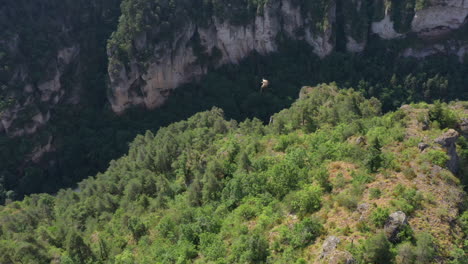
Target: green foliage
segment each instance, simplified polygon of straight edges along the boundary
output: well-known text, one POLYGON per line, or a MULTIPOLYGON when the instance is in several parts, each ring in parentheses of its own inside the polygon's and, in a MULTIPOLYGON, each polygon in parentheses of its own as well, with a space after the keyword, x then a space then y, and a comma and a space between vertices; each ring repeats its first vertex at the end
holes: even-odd
POLYGON ((382 166, 384 160, 383 158, 381 149, 382 147, 378 137, 376 137, 372 142, 369 149, 368 154, 368 156, 366 160, 366 165, 369 170, 369 171, 374 173, 378 171, 382 166))
POLYGON ((417 176, 414 170, 410 167, 405 167, 407 168, 403 169, 403 174, 408 180, 412 180, 417 177, 417 176))
POLYGON ((245 199, 243 204, 236 208, 235 212, 236 210, 237 215, 241 217, 241 219, 246 220, 251 220, 256 217, 257 217, 260 212, 259 210, 261 206, 261 204, 259 204, 261 201, 257 199, 245 199))
POLYGON ((448 263, 451 264, 464 264, 468 263, 468 255, 463 251, 465 250, 461 249, 457 248, 458 249, 454 249, 451 253, 451 256, 452 260, 448 263))
POLYGON ((317 211, 321 208, 322 196, 323 193, 321 187, 313 185, 305 188, 299 191, 293 192, 286 196, 285 200, 289 207, 291 212, 296 213, 300 216, 304 216, 305 214, 317 211))
POLYGON ((468 211, 466 211, 459 217, 458 221, 462 229, 466 236, 468 236, 468 211))
POLYGON ((465 186, 468 185, 468 157, 468 140, 464 137, 460 137, 457 142, 457 144, 459 147, 457 150, 458 154, 460 158, 460 175, 461 175, 460 179, 461 183, 465 186))
POLYGON ((281 239, 282 243, 290 245, 294 248, 302 248, 306 247, 311 243, 323 233, 323 227, 321 223, 317 219, 313 218, 306 218, 301 221, 297 223, 290 229, 284 229, 281 235, 281 239))
MULTIPOLYGON (((290 128, 298 127, 307 132, 312 132, 326 124, 342 123, 341 137, 346 138, 355 134, 364 135, 370 127, 354 116, 367 118, 395 109, 406 103, 441 98, 448 100, 467 98, 464 85, 468 80, 465 64, 461 64, 456 56, 433 56, 421 61, 396 55, 404 44, 392 42, 376 43, 374 39, 369 45, 365 56, 335 52, 322 59, 314 56, 311 47, 301 42, 289 41, 280 47, 280 52, 262 56, 254 54, 237 65, 228 65, 211 71, 198 82, 184 85, 173 91, 163 107, 154 111, 144 111, 140 109, 133 109, 118 117, 112 114, 106 106, 105 76, 108 66, 99 62, 87 64, 86 84, 82 85, 83 99, 79 106, 63 105, 57 107, 47 126, 31 137, 15 138, 0 135, 0 158, 4 161, 0 165, 0 173, 4 178, 4 190, 15 192, 14 199, 19 199, 32 192, 55 192, 62 187, 70 187, 86 177, 106 170, 110 161, 127 153, 129 144, 137 134, 143 134, 148 130, 155 132, 161 127, 186 118, 196 113, 217 106, 223 108, 227 118, 239 120, 256 117, 266 123, 273 113, 291 105, 298 92, 298 88, 305 84, 314 84, 336 81, 337 86, 345 89, 353 87, 355 91, 360 91, 369 101, 350 94, 341 94, 326 107, 313 106, 314 98, 320 99, 327 96, 313 95, 309 102, 302 103, 306 108, 272 122, 272 126, 267 128, 287 133, 290 128), (44 155, 44 160, 56 159, 52 165, 37 166, 31 162, 24 164, 25 159, 40 143, 44 146, 52 134, 56 152, 44 155), (449 80, 447 90, 440 91, 436 85, 425 86, 429 79, 434 79, 437 74, 445 80, 449 80), (272 84, 268 92, 260 94, 256 84, 261 76, 269 78, 272 84), (35 173, 29 175, 19 184, 20 179, 26 177, 24 167, 35 167, 35 173), (423 88, 430 89, 430 99, 425 98, 423 88)), ((359 147, 342 144, 328 144, 323 150, 328 150, 329 154, 347 157, 358 155, 359 147)), ((405 129, 383 126, 379 131, 391 136, 379 137, 383 146, 396 135, 401 139, 405 129)), ((388 116, 383 123, 390 124, 401 121, 402 110, 388 116)), ((383 153, 383 167, 397 165, 383 153)), ((108 0, 112 10, 119 5, 108 0)), ((79 57, 94 58, 96 52, 90 51, 93 55, 79 57)), ((100 57, 100 61, 106 61, 105 52, 100 57)), ((257 121, 251 129, 259 129, 257 121)), ((86 46, 98 46, 87 42, 86 46)), ((307 5, 309 1, 298 3, 307 5)), ((192 11, 200 10, 191 7, 192 11)), ((90 25, 88 29, 96 28, 90 25)))
POLYGON ((405 242, 399 245, 396 250, 397 254, 396 257, 397 263, 406 263, 410 264, 415 263, 419 264, 426 263, 433 263, 435 255, 435 251, 433 242, 433 238, 430 234, 426 233, 421 233, 416 235, 416 246, 409 242, 405 242))
POLYGON ((310 170, 309 172, 309 176, 312 176, 313 180, 326 192, 330 192, 332 190, 332 186, 329 180, 329 175, 328 170, 327 168, 322 166, 323 167, 315 168, 314 170, 310 170))
POLYGON ((415 0, 408 1, 391 1, 390 9, 391 17, 392 21, 396 24, 394 25, 397 32, 408 32, 411 28, 411 23, 414 16, 415 10, 415 0))
POLYGON ((142 223, 140 219, 136 217, 131 217, 128 221, 128 227, 131 232, 133 236, 136 240, 140 239, 142 236, 146 234, 147 230, 146 226, 142 223))
POLYGON ((421 233, 417 235, 416 234, 417 243, 416 241, 415 253, 416 259, 415 263, 421 264, 424 263, 431 263, 435 255, 434 243, 433 242, 434 239, 430 234, 426 233, 421 233))
POLYGON ((421 10, 429 6, 430 5, 430 1, 426 0, 416 0, 416 4, 415 7, 416 11, 421 10))
POLYGON ((265 261, 269 254, 268 247, 268 243, 264 236, 258 233, 255 233, 251 235, 244 235, 238 238, 234 243, 232 247, 232 257, 231 261, 234 261, 240 263, 256 263, 265 261))
POLYGON ((328 85, 320 85, 316 87, 302 87, 301 94, 302 99, 293 104, 290 109, 282 111, 272 117, 273 122, 272 127, 275 132, 284 134, 297 129, 302 129, 306 132, 312 132, 316 130, 319 125, 327 124, 334 125, 344 122, 348 122, 361 117, 372 117, 380 114, 380 110, 381 104, 372 100, 365 100, 361 94, 351 89, 338 93, 336 83, 328 85), (324 106, 325 101, 330 102, 330 105, 324 106))
POLYGON ((453 111, 448 108, 447 104, 442 103, 438 100, 436 100, 433 105, 429 110, 429 117, 432 122, 437 122, 440 126, 440 128, 456 128, 458 122, 457 117, 453 111))
POLYGON ((405 243, 401 243, 397 248, 397 252, 396 259, 398 263, 407 264, 411 264, 415 262, 415 258, 416 258, 413 245, 409 242, 403 242, 405 243))
POLYGON ((352 210, 356 209, 361 196, 352 192, 347 191, 341 193, 336 196, 336 200, 340 206, 346 207, 347 209, 352 210))
POLYGON ((413 241, 414 239, 414 232, 410 225, 405 225, 403 226, 402 226, 398 233, 396 237, 396 240, 400 242, 409 241, 413 241))
POLYGON ((220 236, 216 234, 210 233, 204 233, 200 235, 200 252, 202 256, 208 260, 210 260, 214 261, 219 259, 223 259, 226 254, 226 249, 222 240, 220 236))
MULTIPOLYGON (((113 33, 108 42, 107 47, 111 54, 110 63, 111 69, 115 69, 119 67, 126 67, 130 59, 136 57, 143 66, 151 58, 152 54, 153 46, 138 49, 133 44, 135 39, 144 36, 149 39, 155 39, 151 45, 157 44, 168 43, 173 40, 177 31, 185 27, 189 21, 194 21, 201 26, 207 26, 209 19, 215 17, 222 21, 226 20, 235 25, 244 25, 252 20, 258 12, 262 11, 266 1, 262 0, 226 1, 227 0, 195 0, 191 1, 183 0, 175 0, 171 1, 163 0, 123 0, 120 6, 122 15, 120 16, 117 30, 113 33), (156 24, 159 30, 153 30, 156 24), (119 65, 122 61, 125 65, 119 65)), ((200 60, 209 57, 201 47, 198 32, 193 35, 193 47, 195 54, 200 60)))
POLYGON ((298 167, 288 162, 283 162, 273 165, 267 172, 267 176, 268 181, 267 183, 267 187, 272 194, 279 198, 283 197, 292 190, 297 189, 300 178, 300 172, 298 167))
POLYGON ((394 191, 394 195, 396 199, 391 201, 391 203, 397 210, 401 210, 407 214, 411 214, 416 210, 420 208, 421 204, 424 199, 424 197, 421 192, 413 188, 407 188, 400 184, 396 186, 394 191))
POLYGON ((80 234, 79 234, 75 231, 72 230, 67 236, 65 243, 65 248, 73 260, 78 263, 85 263, 89 260, 93 258, 92 252, 91 251, 88 245, 86 245, 82 238, 80 234))
POLYGON ((369 216, 372 223, 378 228, 382 228, 387 220, 389 216, 389 212, 388 208, 385 208, 383 209, 379 207, 376 208, 376 209, 372 211, 371 215, 369 216))
POLYGON ((380 189, 376 188, 371 188, 369 191, 370 194, 369 195, 371 199, 378 199, 380 198, 382 193, 380 189))
POLYGON ((126 250, 120 254, 116 256, 115 261, 116 264, 131 264, 135 262, 134 257, 132 253, 128 250, 126 250))
MULTIPOLYGON (((338 204, 354 211, 370 183, 382 177, 364 166, 363 158, 371 151, 385 161, 386 146, 405 140, 399 137, 402 116, 396 112, 380 117, 380 105, 352 90, 340 90, 333 84, 304 89, 301 98, 290 108, 275 115, 271 124, 265 125, 254 119, 240 123, 226 120, 224 112, 218 108, 199 113, 187 119, 162 128, 156 133, 148 132, 135 138, 125 156, 111 162, 107 170, 83 181, 74 189, 61 190, 55 195, 33 195, 0 208, 0 261, 30 263, 35 260, 46 264, 56 259, 64 263, 185 263, 197 262, 218 263, 300 263, 309 245, 335 230, 326 228, 314 214, 338 204), (315 109, 308 120, 314 123, 313 128, 302 122, 301 114, 308 109, 315 109), (359 135, 366 135, 370 145, 358 145, 351 141, 359 135), (340 169, 346 169, 341 176, 336 176, 332 189, 329 180, 340 169), (283 119, 283 127, 275 123, 283 119), (348 163, 354 164, 355 168, 347 167, 348 163)), ((372 236, 376 229, 381 228, 389 213, 387 205, 370 213, 369 224, 362 220, 356 227, 365 237, 373 236, 352 250, 353 255, 364 263, 390 263, 394 253, 399 257, 406 256, 415 261, 426 261, 434 256, 435 241, 422 236, 415 240, 411 227, 403 228, 398 235, 399 241, 416 243, 410 247, 391 245, 383 234, 372 236)), ((394 191, 389 190, 385 196, 395 195, 391 206, 411 214, 423 205, 421 191, 398 184, 394 191)), ((369 196, 377 200, 381 195, 380 189, 370 188, 369 196)), ((351 224, 340 231, 346 236, 356 231, 351 224)), ((383 162, 373 168, 375 172, 386 166, 383 162)), ((460 226, 464 227, 464 215, 459 220, 460 226)), ((28 169, 28 175, 36 173, 34 169, 28 169)))
POLYGON ((377 264, 384 263, 391 263, 393 258, 393 254, 391 250, 391 244, 386 237, 384 233, 378 233, 369 239, 365 241, 364 248, 364 260, 368 263, 373 263, 377 264))
POLYGON ((449 159, 448 155, 444 152, 445 151, 432 149, 422 155, 422 159, 426 161, 441 167, 446 167, 447 162, 449 159))

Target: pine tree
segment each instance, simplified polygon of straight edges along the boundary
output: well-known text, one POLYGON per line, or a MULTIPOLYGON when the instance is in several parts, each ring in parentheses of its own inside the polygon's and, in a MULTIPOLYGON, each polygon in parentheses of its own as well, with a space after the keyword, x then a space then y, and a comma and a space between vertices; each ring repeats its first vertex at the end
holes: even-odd
POLYGON ((368 170, 373 173, 377 172, 379 168, 381 168, 383 161, 382 153, 381 149, 382 147, 379 139, 376 137, 371 144, 369 151, 368 157, 366 163, 368 170))

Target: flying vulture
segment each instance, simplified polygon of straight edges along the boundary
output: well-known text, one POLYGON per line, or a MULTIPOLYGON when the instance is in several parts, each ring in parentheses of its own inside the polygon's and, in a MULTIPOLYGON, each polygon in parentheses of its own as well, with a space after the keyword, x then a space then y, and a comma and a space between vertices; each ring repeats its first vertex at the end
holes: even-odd
POLYGON ((261 92, 266 88, 269 86, 269 81, 265 79, 262 79, 261 85, 262 83, 261 88, 261 92))

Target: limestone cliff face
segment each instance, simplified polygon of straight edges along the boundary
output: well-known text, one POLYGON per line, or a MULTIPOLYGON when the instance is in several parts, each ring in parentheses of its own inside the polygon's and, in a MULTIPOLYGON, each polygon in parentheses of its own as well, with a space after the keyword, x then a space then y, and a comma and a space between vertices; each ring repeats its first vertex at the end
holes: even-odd
POLYGON ((415 33, 419 36, 424 38, 433 37, 438 37, 446 33, 459 28, 465 23, 468 15, 468 1, 462 0, 428 0, 425 5, 420 7, 416 6, 413 11, 413 16, 410 23, 409 32, 399 32, 395 29, 394 22, 391 17, 395 11, 392 11, 392 2, 385 0, 384 18, 379 21, 374 21, 372 24, 372 32, 379 35, 382 39, 391 39, 403 37, 405 33, 415 33))
POLYGON ((58 0, 38 1, 17 0, 4 2, 0 7, 0 78, 0 134, 5 133, 10 137, 21 136, 34 133, 52 117, 54 108, 60 104, 77 104, 81 101, 81 94, 88 78, 87 71, 93 67, 99 57, 106 58, 97 54, 100 46, 104 46, 107 37, 104 33, 108 25, 114 25, 117 17, 119 0, 103 0, 98 3, 90 0, 64 3, 58 0))
POLYGON ((32 73, 28 71, 27 65, 21 64, 14 69, 15 73, 8 83, 20 84, 20 89, 14 91, 15 94, 10 95, 9 91, 3 91, 9 96, 18 98, 18 93, 23 100, 13 100, 11 105, 0 114, 0 132, 4 132, 11 136, 18 136, 35 133, 39 127, 48 122, 50 118, 50 109, 63 100, 66 93, 63 83, 62 77, 67 71, 71 70, 80 52, 79 45, 62 48, 57 51, 55 56, 48 61, 49 72, 43 75, 37 83, 28 77, 32 73))
POLYGON ((398 38, 403 36, 403 34, 396 32, 395 28, 394 27, 394 23, 391 19, 388 13, 388 9, 386 10, 385 11, 385 16, 382 20, 377 22, 373 22, 371 28, 372 32, 380 36, 381 38, 386 39, 391 39, 398 38))
POLYGON ((459 169, 459 163, 460 159, 457 152, 457 148, 456 143, 460 135, 457 131, 453 129, 450 129, 442 135, 435 139, 435 143, 439 144, 446 150, 449 157, 449 159, 447 162, 447 168, 452 172, 456 175, 459 169))
POLYGON ((420 35, 428 37, 436 37, 441 34, 448 31, 459 28, 463 24, 464 24, 468 15, 468 1, 462 0, 431 0, 427 8, 416 11, 411 27, 412 31, 420 35))
MULTIPOLYGON (((125 67, 118 63, 117 67, 111 64, 109 68, 112 92, 110 98, 112 109, 119 114, 133 105, 143 105, 150 109, 160 106, 169 95, 171 90, 206 73, 208 67, 199 61, 201 56, 214 58, 212 67, 217 67, 227 63, 236 64, 253 52, 264 55, 276 51, 278 47, 276 40, 278 34, 283 33, 288 37, 294 39, 302 39, 312 46, 316 54, 321 57, 328 55, 333 49, 332 31, 331 24, 334 19, 335 4, 331 4, 326 15, 329 25, 320 32, 314 31, 310 15, 306 15, 289 0, 269 1, 263 8, 263 12, 255 17, 252 23, 245 25, 233 25, 216 17, 212 17, 209 25, 198 25, 191 21, 185 24, 175 35, 172 42, 157 43, 148 67, 144 69, 138 66, 138 61, 134 58, 130 60, 129 67, 125 67), (206 54, 196 54, 193 45, 194 35, 198 39, 206 54), (298 34, 298 30, 303 30, 303 34, 298 34)), ((147 46, 144 34, 136 43, 140 46, 147 46)))
MULTIPOLYGON (((259 7, 255 16, 242 25, 212 14, 203 21, 184 17, 181 26, 171 30, 172 38, 162 38, 161 25, 156 23, 138 33, 130 43, 132 53, 124 60, 115 55, 112 47, 108 48, 109 66, 109 102, 114 112, 121 113, 132 106, 143 106, 150 109, 157 108, 165 102, 174 88, 203 76, 209 69, 228 64, 236 64, 253 52, 264 55, 278 50, 278 36, 307 42, 318 57, 325 57, 340 45, 350 52, 362 52, 367 46, 370 35, 375 34, 384 39, 404 38, 410 35, 415 35, 422 39, 431 39, 426 45, 406 48, 400 55, 421 58, 438 53, 455 54, 462 60, 468 52, 468 42, 455 40, 441 42, 433 41, 466 24, 468 13, 468 0, 428 0, 424 6, 417 6, 414 0, 399 1, 406 10, 397 12, 396 1, 376 0, 374 10, 369 12, 368 0, 325 0, 316 2, 324 5, 319 8, 301 5, 298 0, 270 0, 259 7), (372 12, 379 15, 368 16, 372 12), (344 43, 337 43, 340 38, 344 43)), ((99 4, 89 0, 78 5, 56 10, 51 21, 44 21, 45 13, 55 9, 43 3, 35 3, 25 12, 30 18, 23 27, 17 25, 22 22, 12 10, 21 10, 25 0, 19 0, 0 7, 0 25, 7 29, 0 32, 0 101, 13 98, 6 108, 0 110, 0 133, 16 136, 34 133, 53 116, 53 110, 56 105, 83 102, 80 94, 87 87, 81 82, 86 79, 82 74, 93 62, 98 41, 86 28, 99 29, 103 24, 115 30, 112 22, 121 0, 106 0, 99 4), (35 53, 42 54, 38 59, 25 52, 31 42, 36 46, 35 39, 39 39, 43 42, 35 53), (43 25, 28 32, 22 32, 19 28, 27 28, 31 25, 43 25), (53 32, 46 36, 36 35, 33 30, 39 32, 53 32), (9 71, 2 72, 4 61, 9 71)), ((58 6, 59 0, 49 0, 58 6)))
MULTIPOLYGON (((225 64, 236 64, 253 52, 265 55, 278 49, 277 35, 282 34, 292 39, 305 41, 313 48, 313 52, 320 57, 325 57, 335 49, 337 34, 344 34, 345 47, 348 52, 361 52, 366 48, 369 34, 375 34, 384 39, 403 38, 410 34, 415 34, 421 38, 436 38, 463 25, 468 15, 468 0, 431 0, 423 7, 413 5, 413 9, 405 11, 406 16, 403 20, 409 21, 406 30, 395 27, 396 8, 389 0, 382 0, 382 10, 376 10, 384 15, 378 20, 367 18, 368 11, 364 1, 359 0, 345 1, 329 1, 322 23, 323 27, 318 30, 314 27, 315 19, 308 10, 304 10, 293 0, 270 0, 263 6, 251 22, 240 26, 214 16, 209 19, 209 23, 199 24, 191 20, 187 21, 174 35, 171 41, 155 41, 147 36, 147 32, 158 32, 157 26, 138 35, 134 40, 132 46, 137 51, 150 47, 150 58, 143 63, 136 57, 130 57, 128 62, 123 62, 113 55, 112 49, 107 51, 112 62, 109 66, 110 90, 109 100, 115 113, 121 113, 130 107, 139 105, 150 109, 157 108, 165 102, 172 90, 207 73, 207 63, 203 63, 203 59, 209 59, 209 67, 218 67, 225 64), (194 38, 201 48, 205 52, 201 54, 194 49, 194 38), (342 32, 338 32, 338 23, 344 23, 342 32), (338 20, 336 15, 341 15, 342 19, 338 20)), ((403 56, 423 57, 441 52, 455 54, 463 58, 467 46, 465 42, 444 44, 443 50, 430 44, 422 49, 409 48, 402 53, 403 56)))

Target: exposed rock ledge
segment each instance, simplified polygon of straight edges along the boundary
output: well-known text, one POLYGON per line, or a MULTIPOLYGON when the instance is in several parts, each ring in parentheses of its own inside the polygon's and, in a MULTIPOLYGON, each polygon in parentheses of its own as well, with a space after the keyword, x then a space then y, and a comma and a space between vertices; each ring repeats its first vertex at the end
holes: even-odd
POLYGON ((460 1, 447 1, 431 7, 417 11, 412 22, 412 31, 417 33, 420 35, 430 37, 434 37, 444 32, 459 28, 464 23, 468 13, 468 1, 458 0, 460 1))
MULTIPOLYGON (((253 23, 243 26, 237 26, 224 22, 220 22, 218 18, 213 18, 210 26, 200 27, 192 22, 186 24, 184 28, 178 32, 172 43, 158 43, 154 50, 154 56, 147 70, 140 69, 135 60, 130 62, 129 72, 121 65, 117 67, 109 66, 112 94, 110 100, 112 108, 117 114, 134 105, 142 105, 150 109, 160 106, 169 95, 171 90, 206 73, 206 67, 197 62, 197 57, 193 50, 191 41, 194 35, 199 34, 201 44, 211 56, 214 50, 220 51, 221 56, 217 61, 217 66, 230 63, 235 64, 253 52, 264 55, 277 50, 276 37, 278 33, 283 32, 293 39, 302 39, 312 46, 316 54, 321 57, 328 55, 333 50, 332 29, 328 28, 324 32, 314 33, 309 17, 304 17, 300 9, 291 4, 290 0, 271 1, 266 4, 262 15, 257 15, 253 23), (300 29, 304 29, 304 36, 299 36, 295 33, 300 29)), ((334 20, 335 6, 333 5, 329 8, 328 20, 334 20)), ((138 46, 150 46, 144 43, 147 36, 142 36, 138 46)))
POLYGON ((445 149, 446 149, 448 155, 450 159, 447 162, 447 168, 452 172, 455 174, 458 172, 459 166, 459 159, 456 148, 456 142, 459 137, 460 136, 458 132, 453 129, 449 129, 449 130, 436 139, 435 138, 435 143, 439 144, 445 149))
POLYGON ((381 38, 386 39, 392 39, 400 37, 403 37, 404 35, 399 33, 395 31, 393 21, 391 21, 390 17, 387 13, 382 21, 377 22, 373 22, 371 26, 372 28, 372 32, 379 35, 381 38))
MULTIPOLYGON (((195 80, 207 72, 206 66, 200 63, 192 47, 193 37, 198 34, 202 47, 207 51, 207 57, 219 52, 216 63, 210 62, 211 66, 217 67, 227 63, 235 64, 254 51, 263 55, 277 50, 276 36, 281 32, 292 38, 306 41, 318 56, 324 57, 331 53, 335 46, 336 28, 332 28, 336 21, 336 9, 335 2, 331 1, 327 11, 325 24, 329 26, 324 30, 314 30, 312 23, 313 19, 297 6, 292 4, 292 0, 271 0, 266 3, 263 9, 263 14, 257 16, 250 24, 243 26, 237 26, 212 18, 210 23, 202 27, 189 20, 183 28, 179 30, 171 43, 162 41, 155 44, 144 32, 134 40, 134 48, 141 50, 151 47, 153 54, 144 67, 134 58, 130 58, 127 68, 116 58, 112 58, 110 50, 111 59, 116 63, 109 65, 110 88, 111 92, 109 98, 113 111, 120 114, 130 107, 140 105, 150 109, 157 108, 165 102, 172 90, 185 83, 195 80)), ((428 0, 428 7, 416 11, 411 24, 411 32, 397 32, 387 8, 383 20, 371 23, 370 31, 384 39, 392 39, 405 37, 407 33, 415 33, 421 37, 436 37, 458 28, 465 24, 468 13, 468 0, 428 0)), ((401 55, 421 58, 438 53, 455 54, 462 60, 468 49, 466 43, 450 43, 442 48, 433 44, 420 48, 409 48, 401 55)), ((366 46, 366 40, 359 42, 345 32, 347 52, 362 52, 366 46)), ((158 32, 157 25, 150 32, 158 32)), ((361 1, 355 3, 358 10, 361 1)), ((351 21, 345 21, 349 27, 351 21)))
POLYGON ((62 85, 61 79, 63 75, 78 56, 80 51, 79 46, 72 46, 58 50, 56 57, 49 62, 53 71, 48 75, 43 75, 43 80, 36 85, 29 81, 28 76, 31 74, 25 71, 26 67, 20 65, 15 69, 15 73, 10 81, 24 83, 23 89, 21 92, 25 99, 22 103, 16 101, 12 106, 0 113, 0 133, 3 132, 10 136, 21 136, 27 134, 32 134, 36 132, 38 128, 46 124, 50 118, 50 109, 59 103, 66 93, 62 85), (41 109, 40 104, 47 105, 46 109, 41 109), (27 112, 26 116, 23 112, 27 112))

